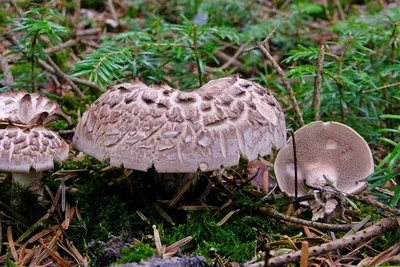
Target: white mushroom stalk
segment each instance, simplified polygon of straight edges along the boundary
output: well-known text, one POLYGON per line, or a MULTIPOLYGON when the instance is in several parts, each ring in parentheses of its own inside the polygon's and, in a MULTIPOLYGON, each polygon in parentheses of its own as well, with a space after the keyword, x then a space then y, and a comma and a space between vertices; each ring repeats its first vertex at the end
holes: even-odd
MULTIPOLYGON (((374 165, 371 151, 364 139, 359 134, 349 127, 343 124, 336 122, 319 122, 311 123, 299 129, 295 133, 298 175, 298 196, 303 196, 310 193, 310 189, 304 183, 312 187, 318 187, 330 185, 324 177, 324 176, 340 191, 346 193, 357 193, 365 189, 366 183, 359 181, 370 175, 374 170, 374 165)), ((290 138, 286 144, 279 150, 274 166, 275 172, 280 189, 289 196, 293 197, 295 193, 295 182, 294 160, 292 138, 290 138)))
POLYGON ((42 174, 41 172, 29 173, 21 173, 13 172, 12 175, 12 181, 15 183, 17 183, 24 187, 28 188, 34 183, 40 179, 42 174))

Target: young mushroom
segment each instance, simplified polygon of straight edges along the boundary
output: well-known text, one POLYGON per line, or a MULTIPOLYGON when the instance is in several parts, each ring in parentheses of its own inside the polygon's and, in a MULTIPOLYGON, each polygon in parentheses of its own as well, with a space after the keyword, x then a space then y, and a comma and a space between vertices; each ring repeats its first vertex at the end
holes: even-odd
POLYGON ((68 159, 69 145, 55 133, 46 129, 42 126, 25 127, 17 127, 11 125, 4 129, 0 129, 0 171, 12 173, 13 181, 28 187, 36 180, 40 178, 41 172, 53 169, 54 165, 54 161, 63 162, 68 159))
POLYGON ((257 187, 257 189, 261 188, 266 192, 270 192, 268 191, 276 186, 276 182, 269 177, 269 173, 268 172, 269 170, 272 166, 272 164, 268 165, 266 165, 270 162, 263 162, 259 160, 253 160, 248 163, 247 172, 248 170, 248 180, 249 180, 251 184, 257 187))
MULTIPOLYGON (((303 196, 308 194, 313 190, 309 188, 321 188, 330 184, 330 182, 341 192, 352 194, 362 191, 365 187, 366 183, 359 181, 374 172, 374 165, 371 151, 368 145, 360 135, 348 126, 337 122, 325 122, 317 121, 304 126, 295 132, 295 140, 297 161, 298 189, 298 196, 303 196)), ((282 192, 291 197, 295 196, 295 167, 292 138, 290 138, 286 144, 279 150, 274 166, 275 172, 278 184, 282 192)))
POLYGON ((40 178, 42 171, 53 169, 54 161, 63 162, 68 159, 69 145, 55 133, 43 127, 52 122, 62 119, 71 124, 71 119, 63 113, 56 102, 36 93, 29 93, 22 91, 9 91, 0 94, 0 171, 12 173, 13 181, 19 183, 24 186, 29 187, 40 178))
POLYGON ((286 138, 284 114, 279 104, 271 93, 256 83, 242 79, 236 76, 213 80, 195 91, 185 92, 173 89, 165 85, 154 85, 150 87, 138 81, 113 86, 91 105, 78 124, 73 140, 73 147, 102 161, 107 161, 113 166, 123 166, 130 169, 145 171, 153 167, 159 173, 193 173, 199 170, 203 172, 218 170, 222 166, 227 167, 238 165, 240 157, 252 160, 272 153, 272 149, 280 148, 285 142, 286 138))

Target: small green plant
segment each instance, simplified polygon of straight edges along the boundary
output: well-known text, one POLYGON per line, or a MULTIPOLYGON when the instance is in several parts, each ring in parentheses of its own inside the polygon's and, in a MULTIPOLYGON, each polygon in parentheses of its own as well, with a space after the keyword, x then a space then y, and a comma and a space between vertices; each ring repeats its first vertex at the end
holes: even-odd
POLYGON ((11 252, 10 247, 7 247, 6 255, 5 256, 6 260, 5 261, 5 265, 3 266, 8 267, 15 267, 19 266, 15 262, 11 260, 11 252))
MULTIPOLYGON (((326 43, 325 59, 322 71, 323 83, 321 97, 321 119, 332 120, 338 120, 349 124, 365 137, 375 137, 375 132, 379 127, 379 123, 375 124, 373 129, 371 123, 359 123, 364 121, 379 122, 381 116, 385 111, 384 107, 395 94, 397 86, 387 86, 379 90, 382 84, 394 84, 399 74, 398 62, 393 55, 400 53, 399 47, 393 45, 393 35, 398 36, 400 33, 394 18, 399 15, 395 12, 384 19, 374 16, 368 17, 364 20, 358 18, 349 20, 346 25, 339 23, 333 26, 333 30, 337 32, 339 41, 326 43), (380 35, 380 39, 371 39, 375 35, 380 35), (374 21, 373 26, 368 22, 374 21)), ((303 100, 305 119, 311 120, 311 107, 314 79, 310 79, 316 76, 316 62, 319 48, 315 47, 307 47, 299 44, 297 50, 291 50, 283 61, 285 63, 296 63, 287 74, 291 79, 298 78, 301 82, 295 85, 295 90, 298 97, 303 100)))
POLYGON ((23 52, 23 56, 21 60, 28 59, 31 63, 31 79, 32 91, 34 91, 35 85, 35 66, 39 59, 45 59, 46 56, 44 52, 45 47, 57 45, 62 41, 62 37, 68 32, 66 28, 57 22, 64 23, 64 18, 58 10, 50 8, 47 5, 41 6, 42 5, 30 4, 36 7, 25 12, 22 17, 12 19, 10 22, 13 28, 8 33, 13 33, 20 32, 24 33, 19 40, 19 46, 14 48, 14 52, 23 52), (46 36, 50 43, 45 42, 41 37, 46 36))

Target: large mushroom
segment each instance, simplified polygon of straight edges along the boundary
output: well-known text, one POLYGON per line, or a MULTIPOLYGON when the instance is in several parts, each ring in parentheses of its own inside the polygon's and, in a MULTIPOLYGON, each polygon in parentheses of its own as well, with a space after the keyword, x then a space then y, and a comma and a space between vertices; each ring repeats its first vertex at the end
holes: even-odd
POLYGON ((153 167, 160 173, 193 173, 199 170, 203 172, 217 170, 222 166, 227 167, 238 165, 240 157, 252 160, 272 153, 272 148, 279 149, 286 141, 285 121, 282 109, 271 93, 256 83, 242 79, 236 76, 213 80, 193 92, 183 92, 164 85, 154 85, 150 87, 138 81, 113 86, 91 105, 78 124, 73 140, 73 147, 100 160, 109 162, 113 166, 123 166, 130 169, 145 171, 153 167))
MULTIPOLYGON (((366 183, 359 181, 370 175, 374 170, 374 165, 371 151, 368 145, 362 137, 351 128, 343 124, 336 122, 325 122, 317 121, 304 126, 294 133, 295 139, 297 162, 298 186, 298 196, 303 196, 309 194, 312 190, 310 188, 320 188, 327 185, 331 182, 339 191, 346 193, 357 193, 361 191, 365 188, 366 183)), ((286 144, 279 151, 276 159, 274 165, 275 172, 279 187, 284 193, 291 197, 295 196, 295 166, 293 148, 293 140, 291 137, 286 144)))
POLYGON ((13 181, 28 187, 39 179, 42 171, 53 169, 54 161, 63 162, 67 160, 68 156, 69 148, 68 144, 55 133, 43 127, 52 122, 62 119, 71 124, 71 119, 62 112, 58 104, 44 96, 36 93, 29 93, 22 91, 8 91, 0 94, 0 171, 5 172, 9 172, 13 174, 13 181))

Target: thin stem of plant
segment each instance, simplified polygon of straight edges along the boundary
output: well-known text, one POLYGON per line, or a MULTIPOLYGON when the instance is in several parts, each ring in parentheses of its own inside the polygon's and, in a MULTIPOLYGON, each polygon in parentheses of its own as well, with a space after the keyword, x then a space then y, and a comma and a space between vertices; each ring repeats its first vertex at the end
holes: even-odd
POLYGON ((198 76, 199 86, 201 87, 203 83, 202 82, 202 76, 203 76, 201 68, 200 61, 198 53, 197 40, 198 39, 197 32, 197 26, 195 25, 193 25, 193 47, 191 48, 195 57, 198 71, 198 76))
POLYGON ((16 10, 18 17, 22 18, 23 16, 21 9, 18 7, 15 1, 16 0, 12 0, 10 1, 15 10, 16 10))
POLYGON ((397 36, 396 34, 398 26, 398 22, 397 21, 393 24, 393 28, 391 36, 393 41, 392 42, 391 46, 392 48, 392 57, 394 58, 396 57, 397 45, 397 36))
MULTIPOLYGON (((338 88, 339 94, 340 112, 341 118, 341 122, 344 123, 345 121, 344 99, 344 93, 343 84, 337 80, 336 83, 338 88)), ((343 52, 338 60, 337 59, 338 65, 338 74, 341 75, 343 71, 343 65, 346 53, 352 39, 352 37, 349 37, 344 47, 343 52)))
POLYGON ((324 58, 325 49, 325 45, 322 45, 318 52, 318 58, 316 70, 315 84, 314 89, 313 101, 314 121, 318 121, 319 119, 320 105, 321 101, 320 97, 322 84, 322 74, 324 58))
MULTIPOLYGON (((294 11, 287 13, 284 17, 273 29, 268 35, 261 43, 261 44, 265 46, 267 45, 269 41, 272 36, 277 30, 288 18, 293 12, 294 11)), ((244 52, 248 52, 252 50, 258 49, 258 45, 251 47, 244 50, 244 52)))
MULTIPOLYGON (((87 81, 87 80, 82 79, 74 77, 70 77, 70 78, 73 82, 87 86, 95 89, 99 90, 100 88, 96 83, 87 81)), ((40 59, 39 58, 38 62, 41 67, 42 68, 48 72, 55 74, 56 74, 56 72, 53 67, 48 64, 44 61, 40 59)))
POLYGON ((371 89, 363 90, 363 93, 368 93, 375 92, 380 90, 389 88, 390 87, 399 86, 400 84, 400 82, 398 82, 391 84, 382 86, 380 87, 375 88, 371 89))
POLYGON ((34 71, 35 59, 34 50, 37 40, 40 31, 37 31, 35 34, 34 38, 33 36, 32 44, 31 53, 32 51, 31 60, 31 78, 32 92, 36 91, 35 90, 35 75, 34 71))
POLYGON ((113 0, 108 0, 108 5, 113 19, 117 24, 117 25, 119 24, 118 17, 116 11, 114 7, 113 0))
POLYGON ((71 79, 68 75, 64 73, 52 59, 48 56, 46 56, 46 59, 53 68, 56 75, 60 78, 66 81, 77 94, 81 97, 85 97, 85 96, 82 92, 77 86, 71 79))
POLYGON ((78 28, 79 23, 81 19, 81 14, 80 16, 81 8, 81 0, 73 0, 74 5, 75 7, 74 14, 74 18, 73 25, 74 33, 75 35, 78 28))
POLYGON ((13 77, 8 64, 7 60, 0 54, 0 66, 3 72, 4 76, 4 85, 8 86, 12 86, 14 83, 13 77))
POLYGON ((273 58, 266 48, 260 43, 258 43, 257 46, 264 54, 271 63, 280 76, 289 94, 290 100, 292 105, 295 112, 296 117, 300 126, 304 126, 304 121, 300 110, 293 90, 288 79, 286 77, 283 71, 278 64, 273 58))

